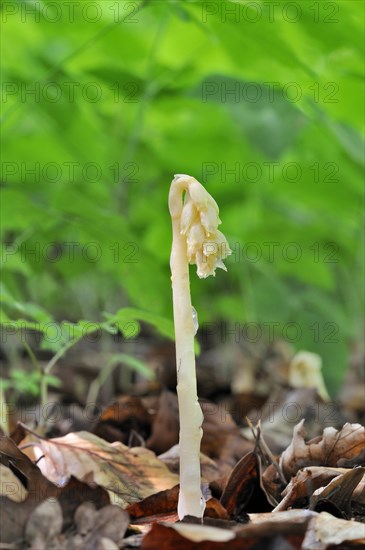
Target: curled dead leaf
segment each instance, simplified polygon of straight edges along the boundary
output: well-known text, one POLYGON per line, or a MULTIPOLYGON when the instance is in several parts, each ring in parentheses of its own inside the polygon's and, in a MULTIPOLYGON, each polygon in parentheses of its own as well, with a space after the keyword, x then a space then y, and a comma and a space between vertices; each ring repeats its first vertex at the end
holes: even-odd
POLYGON ((242 513, 254 490, 258 483, 257 479, 258 475, 258 468, 256 455, 252 452, 249 452, 237 463, 230 476, 225 487, 222 495, 220 501, 230 515, 236 516, 242 513))
POLYGON ((306 443, 305 440, 306 432, 304 428, 304 420, 295 426, 292 441, 288 448, 283 452, 280 458, 280 465, 287 481, 302 468, 310 466, 343 466, 345 461, 351 460, 356 462, 358 466, 365 464, 364 448, 365 438, 365 428, 359 424, 345 424, 341 431, 331 427, 325 428, 322 436, 306 443))
POLYGON ((330 481, 326 487, 319 489, 312 494, 310 501, 310 508, 314 510, 321 511, 319 510, 330 511, 334 516, 347 518, 351 517, 351 498, 355 489, 362 479, 365 472, 365 468, 360 467, 358 468, 352 469, 330 481), (329 507, 329 509, 324 508, 329 507))

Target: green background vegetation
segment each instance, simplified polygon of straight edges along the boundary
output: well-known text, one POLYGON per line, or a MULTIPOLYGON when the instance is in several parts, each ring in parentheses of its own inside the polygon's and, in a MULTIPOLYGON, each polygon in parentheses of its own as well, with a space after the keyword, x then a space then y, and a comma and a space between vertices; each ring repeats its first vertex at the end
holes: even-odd
POLYGON ((235 323, 276 323, 276 334, 294 339, 296 348, 316 351, 324 357, 325 376, 332 392, 338 389, 347 365, 350 346, 361 338, 362 298, 363 117, 363 2, 349 0, 336 2, 211 2, 153 1, 58 2, 5 2, 2 6, 3 26, 3 134, 2 217, 2 322, 21 318, 29 321, 70 320, 104 321, 103 311, 113 314, 125 305, 172 319, 169 261, 171 234, 167 197, 173 173, 188 173, 199 179, 218 202, 223 222, 221 227, 235 254, 226 262, 229 272, 201 282, 191 270, 193 302, 201 323, 225 320, 232 329, 235 323), (300 326, 299 338, 287 322, 300 326))

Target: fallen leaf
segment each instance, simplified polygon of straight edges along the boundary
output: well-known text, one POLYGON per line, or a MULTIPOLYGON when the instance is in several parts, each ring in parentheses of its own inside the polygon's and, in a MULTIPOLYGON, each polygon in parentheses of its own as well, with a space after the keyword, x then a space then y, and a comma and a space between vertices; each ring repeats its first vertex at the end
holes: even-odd
POLYGON ((288 509, 290 507, 299 507, 299 501, 305 506, 307 505, 310 497, 315 490, 326 485, 332 480, 348 470, 344 470, 325 467, 308 467, 298 471, 281 494, 284 498, 280 502, 274 509, 273 512, 281 512, 288 509))
POLYGON ((100 508, 110 503, 110 499, 108 493, 102 487, 96 486, 90 486, 86 483, 80 481, 72 476, 67 485, 59 490, 58 499, 62 508, 64 519, 64 528, 66 529, 72 526, 75 512, 80 505, 84 503, 90 503, 97 508, 100 508))
POLYGON ((274 508, 276 506, 281 502, 283 492, 286 486, 280 478, 278 471, 274 464, 270 464, 263 473, 262 478, 262 485, 268 500, 274 508))
POLYGON ((253 452, 249 452, 236 464, 228 480, 222 495, 220 501, 230 515, 235 516, 242 514, 258 483, 257 478, 257 460, 256 456, 253 452))
POLYGON ((344 544, 351 544, 351 548, 355 547, 364 548, 365 542, 365 528, 364 524, 358 522, 339 519, 326 512, 322 512, 311 519, 309 523, 305 537, 302 546, 302 550, 324 550, 344 544))
POLYGON ((96 435, 110 442, 119 441, 127 445, 133 433, 137 433, 141 440, 145 440, 150 436, 152 418, 140 398, 131 396, 120 396, 117 401, 105 409, 102 413, 99 421, 93 431, 96 435))
POLYGON ((354 491, 354 492, 352 496, 353 500, 357 502, 361 505, 365 505, 365 474, 362 479, 354 491))
POLYGON ((130 515, 134 520, 140 518, 146 518, 146 522, 152 523, 152 517, 156 517, 155 521, 158 521, 157 516, 161 514, 165 516, 170 515, 174 515, 175 520, 177 520, 177 507, 179 491, 179 485, 174 486, 176 487, 155 493, 138 502, 130 504, 126 509, 130 515))
POLYGON ((163 453, 178 443, 179 437, 179 421, 178 402, 176 394, 168 391, 163 391, 160 396, 157 413, 154 420, 152 428, 151 435, 146 444, 148 448, 159 454, 163 453))
POLYGON ((287 449, 283 452, 280 458, 280 465, 285 476, 288 480, 299 470, 304 467, 315 465, 321 466, 344 466, 349 461, 354 462, 358 465, 365 464, 364 446, 365 440, 365 429, 359 424, 345 424, 341 431, 331 427, 325 428, 322 436, 306 443, 305 440, 306 432, 304 428, 304 419, 294 428, 293 438, 291 443, 287 449))
POLYGON ((46 478, 60 486, 65 486, 72 475, 85 483, 102 487, 109 493, 112 503, 125 507, 128 503, 136 502, 158 491, 172 487, 178 483, 178 477, 169 471, 165 464, 157 458, 153 452, 142 448, 136 448, 130 449, 119 442, 110 444, 94 435, 87 432, 69 433, 64 437, 41 441, 33 448, 37 458, 43 457, 38 463, 39 467, 46 478))
POLYGON ((85 536, 93 529, 95 518, 97 513, 95 505, 91 501, 87 501, 78 506, 75 512, 74 519, 74 524, 76 525, 77 531, 81 536, 85 536))
POLYGON ((54 545, 55 539, 62 532, 63 519, 62 510, 58 501, 54 499, 47 499, 35 508, 28 519, 25 529, 25 539, 28 544, 28 547, 37 550, 46 550, 54 545))
POLYGON ((364 368, 365 358, 365 352, 363 343, 358 342, 357 344, 353 343, 348 367, 338 398, 342 408, 346 411, 346 417, 354 418, 354 422, 364 418, 365 406, 365 394, 364 390, 365 382, 365 372, 364 368))
POLYGON ((93 544, 97 538, 105 538, 114 542, 117 546, 117 549, 121 545, 129 523, 129 515, 119 507, 114 505, 107 505, 96 512, 93 525, 91 531, 86 536, 84 540, 84 548, 94 548, 93 544))
MULTIPOLYGON (((220 476, 222 477, 230 474, 232 468, 241 457, 254 448, 254 444, 246 440, 241 434, 239 429, 226 408, 205 400, 201 400, 200 404, 204 415, 203 434, 201 445, 201 452, 210 458, 215 460, 220 470, 220 476)), ((163 453, 178 443, 179 435, 179 419, 177 394, 165 391, 161 393, 159 406, 152 429, 151 437, 147 441, 146 446, 159 454, 163 453)))
POLYGON ((365 541, 364 532, 364 525, 360 523, 336 518, 324 512, 320 513, 307 510, 292 510, 275 514, 271 513, 250 514, 251 523, 243 526, 237 526, 230 529, 221 529, 204 525, 180 523, 175 525, 163 524, 154 524, 143 540, 141 546, 142 550, 226 550, 227 548, 235 550, 326 550, 345 543, 350 543, 352 548, 362 548, 365 541))
MULTIPOLYGON (((168 521, 174 522, 178 520, 177 509, 179 490, 178 485, 170 489, 165 490, 152 495, 137 503, 130 504, 126 509, 133 519, 133 522, 139 524, 168 521)), ((204 517, 217 518, 227 520, 229 519, 227 512, 220 502, 214 498, 209 498, 206 503, 204 517)))
POLYGON ((249 517, 252 524, 253 525, 278 524, 292 523, 298 525, 302 527, 307 525, 310 519, 318 515, 316 512, 307 510, 291 510, 275 514, 271 512, 269 513, 249 513, 249 517))
POLYGON ((351 518, 351 498, 355 489, 362 479, 365 472, 365 468, 359 467, 342 474, 329 482, 327 486, 314 492, 310 499, 310 508, 317 511, 325 510, 324 506, 330 506, 331 515, 339 515, 347 518, 351 518))
POLYGON ((28 491, 29 496, 35 499, 38 503, 44 498, 56 495, 58 492, 57 488, 44 477, 39 469, 16 445, 13 440, 7 437, 2 437, 0 440, 0 462, 14 473, 28 491))
POLYGON ((59 489, 44 477, 38 467, 23 453, 19 450, 13 440, 5 436, 0 438, 0 461, 2 465, 18 479, 18 481, 27 493, 26 499, 18 503, 12 498, 17 490, 13 483, 7 484, 2 483, 2 496, 0 500, 1 534, 1 540, 5 543, 9 543, 21 539, 24 531, 25 524, 29 516, 39 503, 49 497, 55 496, 59 493, 59 489))
POLYGON ((300 550, 302 541, 311 518, 318 515, 314 512, 303 510, 299 511, 285 512, 274 515, 270 513, 262 514, 250 514, 250 518, 254 518, 252 523, 242 526, 236 523, 232 526, 228 521, 229 528, 220 528, 196 524, 180 523, 172 525, 166 524, 154 524, 148 534, 144 537, 141 548, 145 550, 226 550, 227 548, 235 550, 300 550))
POLYGON ((28 497, 28 492, 17 476, 7 467, 0 463, 0 478, 1 482, 0 487, 0 492, 1 496, 5 496, 12 501, 19 503, 24 501, 28 497))
POLYGON ((225 549, 236 550, 242 548, 241 541, 237 541, 234 531, 226 529, 195 524, 180 523, 172 525, 166 524, 156 524, 152 525, 151 529, 143 539, 141 546, 141 550, 227 550, 225 549))
POLYGON ((210 498, 206 503, 206 507, 204 513, 204 518, 208 517, 215 519, 225 520, 229 521, 230 517, 225 508, 220 501, 214 498, 210 498))
MULTIPOLYGON (((332 403, 323 402, 316 389, 312 388, 304 388, 290 389, 286 388, 278 388, 270 397, 262 409, 254 410, 247 415, 254 424, 260 419, 262 432, 268 445, 274 454, 279 454, 283 452, 291 442, 294 428, 300 419, 305 419, 306 430, 312 438, 321 434, 328 425, 330 419, 331 425, 340 426, 346 421, 336 404, 332 403)), ((249 439, 252 438, 249 428, 244 428, 240 431, 249 439)))
MULTIPOLYGON (((200 453, 200 461, 201 469, 202 481, 213 482, 221 477, 221 473, 215 461, 206 456, 204 453, 200 453)), ((164 462, 171 472, 178 474, 179 472, 180 455, 179 454, 179 445, 174 445, 173 447, 164 453, 157 457, 164 462)))
POLYGON ((192 541, 197 542, 207 541, 218 542, 226 542, 230 541, 235 538, 235 533, 229 530, 220 528, 203 525, 195 524, 179 523, 169 527, 171 527, 186 538, 192 541))
POLYGON ((254 448, 254 444, 242 436, 238 427, 232 418, 230 412, 222 407, 210 402, 205 401, 200 403, 204 414, 203 431, 203 436, 201 446, 201 452, 216 461, 220 469, 222 475, 229 475, 231 470, 240 459, 248 452, 254 448))
POLYGON ((270 548, 270 541, 276 538, 276 542, 273 548, 280 550, 286 548, 292 548, 296 550, 300 550, 305 533, 310 520, 317 513, 306 510, 293 510, 274 514, 270 513, 248 514, 251 522, 244 526, 236 529, 237 535, 245 541, 252 541, 252 545, 246 548, 254 548, 258 550, 270 548))
POLYGON ((95 545, 95 538, 91 543, 90 548, 86 547, 82 549, 84 550, 119 550, 120 547, 112 540, 106 537, 101 537, 97 542, 95 545))

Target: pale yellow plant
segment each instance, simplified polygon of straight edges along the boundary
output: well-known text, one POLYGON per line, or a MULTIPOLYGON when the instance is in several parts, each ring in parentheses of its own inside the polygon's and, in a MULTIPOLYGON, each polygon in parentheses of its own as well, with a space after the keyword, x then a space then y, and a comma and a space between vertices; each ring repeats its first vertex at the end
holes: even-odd
POLYGON ((169 196, 169 208, 172 220, 173 238, 170 262, 172 277, 177 373, 177 390, 179 403, 180 433, 179 447, 180 453, 180 489, 178 507, 178 514, 180 519, 188 515, 202 518, 205 507, 205 501, 201 491, 200 456, 200 445, 202 434, 203 415, 198 401, 194 347, 194 337, 195 333, 190 293, 189 264, 197 264, 197 273, 200 278, 205 278, 210 275, 215 275, 216 268, 226 269, 222 261, 231 253, 227 240, 217 227, 220 223, 218 206, 212 197, 196 179, 187 175, 177 174, 172 181, 169 196))

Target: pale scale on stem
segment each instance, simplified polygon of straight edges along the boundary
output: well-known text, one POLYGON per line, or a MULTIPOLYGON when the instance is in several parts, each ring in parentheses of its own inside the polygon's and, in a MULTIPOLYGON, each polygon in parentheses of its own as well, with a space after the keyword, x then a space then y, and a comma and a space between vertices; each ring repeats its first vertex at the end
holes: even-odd
POLYGON ((178 507, 178 514, 180 519, 188 515, 202 518, 205 507, 205 502, 201 490, 200 459, 200 443, 202 435, 203 416, 198 400, 197 392, 194 347, 195 324, 193 320, 189 276, 189 263, 197 265, 197 273, 200 278, 205 278, 210 275, 215 275, 215 268, 226 269, 222 260, 231 253, 229 246, 224 236, 217 228, 220 223, 218 206, 212 197, 196 179, 190 176, 179 174, 172 180, 169 196, 169 208, 172 220, 173 238, 170 262, 172 277, 173 300, 176 350, 177 378, 177 389, 179 405, 180 429, 180 489, 178 507))

